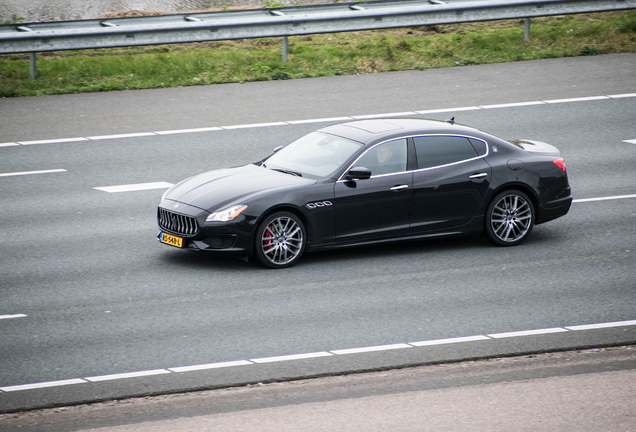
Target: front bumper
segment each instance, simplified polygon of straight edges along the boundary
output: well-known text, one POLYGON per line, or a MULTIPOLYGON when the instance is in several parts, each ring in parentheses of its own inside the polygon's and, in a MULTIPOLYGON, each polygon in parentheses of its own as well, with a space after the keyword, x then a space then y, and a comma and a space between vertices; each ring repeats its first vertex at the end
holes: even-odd
POLYGON ((163 201, 159 207, 157 217, 158 224, 160 231, 157 237, 158 241, 173 247, 190 250, 211 252, 233 256, 251 256, 253 248, 253 241, 252 237, 253 225, 252 218, 241 215, 235 220, 228 222, 218 222, 210 223, 205 221, 209 213, 185 204, 163 201), (163 234, 176 238, 181 241, 164 241, 163 234))
POLYGON ((186 238, 177 236, 172 233, 165 233, 182 239, 182 246, 180 247, 162 241, 163 231, 160 231, 157 236, 157 240, 162 243, 179 249, 212 252, 230 256, 251 256, 252 252, 251 237, 245 238, 236 234, 229 234, 202 236, 198 236, 194 238, 186 238))

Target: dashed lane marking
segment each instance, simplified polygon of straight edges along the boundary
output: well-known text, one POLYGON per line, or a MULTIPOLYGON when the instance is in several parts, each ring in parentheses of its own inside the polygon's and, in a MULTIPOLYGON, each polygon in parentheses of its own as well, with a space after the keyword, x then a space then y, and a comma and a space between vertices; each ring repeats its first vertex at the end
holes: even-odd
POLYGON ((74 142, 89 141, 89 138, 79 137, 74 138, 51 139, 46 140, 28 141, 23 141, 16 144, 23 145, 31 145, 50 144, 59 143, 74 142))
POLYGON ((631 195, 612 196, 604 197, 590 198, 573 200, 573 203, 594 202, 597 201, 616 200, 623 199, 636 198, 636 193, 631 195))
POLYGON ((173 183, 161 182, 154 182, 152 183, 146 183, 123 185, 116 186, 96 187, 93 188, 95 189, 110 193, 128 192, 149 190, 158 189, 164 189, 173 186, 173 183))
POLYGON ((25 314, 13 314, 11 315, 0 315, 0 319, 11 319, 27 317, 27 315, 25 314))
POLYGON ((0 172, 0 177, 20 176, 31 175, 45 174, 54 173, 67 172, 67 170, 65 169, 52 169, 50 170, 28 171, 23 172, 1 173, 0 172))
POLYGON ((260 358, 187 366, 97 376, 45 382, 0 387, 0 392, 11 392, 46 388, 76 384, 117 380, 175 373, 182 373, 220 368, 246 366, 274 362, 291 361, 354 354, 420 347, 491 340, 503 338, 528 337, 544 335, 548 334, 631 326, 636 326, 636 320, 622 321, 529 330, 451 338, 414 342, 336 350, 260 358))
POLYGON ((156 132, 157 135, 168 135, 175 134, 194 133, 203 132, 218 131, 223 130, 219 127, 205 127, 207 128, 202 128, 186 129, 176 130, 164 131, 156 132))
POLYGON ((168 370, 179 373, 182 372, 200 371, 201 370, 213 369, 229 367, 250 365, 254 363, 247 360, 240 360, 238 361, 233 361, 221 362, 206 364, 190 366, 178 367, 168 368, 168 370))
POLYGON ((163 374, 167 374, 172 373, 166 369, 158 369, 156 370, 151 370, 136 372, 115 374, 103 375, 102 376, 86 377, 85 380, 90 382, 94 382, 107 381, 121 379, 141 377, 157 375, 163 374))
POLYGON ((269 363, 274 362, 294 360, 314 358, 330 356, 334 355, 334 353, 326 352, 320 352, 300 354, 269 357, 252 359, 250 361, 254 363, 269 363))
POLYGON ((554 333, 563 332, 567 332, 568 330, 564 328, 548 328, 546 329, 540 329, 524 331, 509 332, 501 333, 489 334, 486 336, 496 339, 503 338, 538 335, 554 333))
POLYGON ((610 96, 594 96, 590 97, 584 97, 574 98, 562 99, 548 100, 544 101, 545 103, 550 104, 562 103, 581 102, 600 100, 609 99, 612 97, 610 96))
POLYGON ((45 382, 30 384, 19 385, 7 387, 0 388, 0 391, 6 392, 28 390, 38 389, 63 386, 67 385, 87 383, 88 381, 81 379, 70 379, 66 380, 62 380, 45 382))
POLYGON ((491 339, 490 337, 483 335, 476 335, 478 336, 459 337, 433 340, 417 342, 411 342, 408 344, 418 347, 430 346, 439 345, 443 345, 457 343, 470 342, 474 341, 487 340, 491 339))
POLYGON ((88 140, 105 140, 110 139, 129 138, 133 138, 151 136, 158 135, 154 132, 146 132, 142 133, 137 133, 121 134, 111 135, 97 136, 87 137, 88 140))
POLYGON ((346 349, 333 350, 329 352, 337 355, 341 355, 363 353, 374 352, 392 350, 397 349, 410 348, 414 346, 404 343, 397 343, 399 344, 394 344, 375 346, 346 349))

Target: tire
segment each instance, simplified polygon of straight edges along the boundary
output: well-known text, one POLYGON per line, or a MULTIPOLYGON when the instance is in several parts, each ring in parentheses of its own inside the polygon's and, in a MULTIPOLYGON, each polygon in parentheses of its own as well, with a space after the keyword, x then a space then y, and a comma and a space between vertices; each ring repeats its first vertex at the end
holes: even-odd
POLYGON ((255 242, 255 247, 256 257, 261 264, 267 267, 276 269, 288 267, 295 264, 301 258, 306 246, 306 231, 303 223, 298 217, 288 212, 279 212, 268 216, 263 220, 256 231, 255 242))
POLYGON ((532 202, 527 195, 522 192, 515 190, 507 190, 495 196, 488 206, 485 220, 484 233, 485 238, 496 245, 503 246, 514 246, 519 244, 525 240, 531 232, 534 225, 535 217, 535 210, 532 202))

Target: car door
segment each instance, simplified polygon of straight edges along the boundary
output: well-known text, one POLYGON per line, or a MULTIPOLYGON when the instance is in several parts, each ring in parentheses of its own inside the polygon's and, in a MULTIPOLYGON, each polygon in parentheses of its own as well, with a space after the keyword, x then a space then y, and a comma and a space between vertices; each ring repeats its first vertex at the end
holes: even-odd
POLYGON ((400 236, 408 234, 413 178, 412 172, 407 171, 407 139, 399 139, 378 145, 370 149, 355 162, 351 167, 363 167, 371 170, 371 177, 363 180, 340 180, 335 184, 334 203, 336 239, 340 242, 353 242, 400 236))
POLYGON ((483 158, 487 151, 486 143, 480 140, 456 136, 427 136, 413 138, 419 168, 414 172, 413 185, 413 203, 410 227, 413 234, 452 229, 466 224, 475 216, 483 202, 491 180, 491 168, 483 158))

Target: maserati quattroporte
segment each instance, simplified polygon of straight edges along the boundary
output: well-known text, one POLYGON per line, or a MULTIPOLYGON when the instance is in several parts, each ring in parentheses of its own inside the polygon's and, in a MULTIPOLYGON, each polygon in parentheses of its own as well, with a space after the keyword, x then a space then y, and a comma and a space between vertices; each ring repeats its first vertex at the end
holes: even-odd
POLYGON ((159 242, 180 248, 255 258, 266 267, 281 268, 295 264, 306 251, 481 232, 486 239, 498 246, 514 246, 526 240, 534 226, 565 215, 569 210, 572 200, 565 164, 556 148, 546 143, 528 140, 506 141, 479 130, 454 123, 420 119, 379 119, 357 121, 326 127, 279 148, 263 160, 243 166, 207 172, 185 180, 166 190, 158 209, 159 242))

